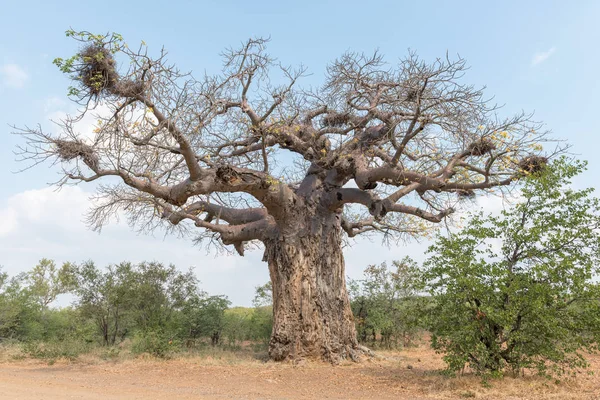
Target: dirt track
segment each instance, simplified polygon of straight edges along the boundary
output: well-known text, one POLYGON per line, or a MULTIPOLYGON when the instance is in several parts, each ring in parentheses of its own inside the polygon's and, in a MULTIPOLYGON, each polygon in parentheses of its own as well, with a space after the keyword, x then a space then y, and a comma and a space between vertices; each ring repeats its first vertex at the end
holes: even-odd
POLYGON ((0 399, 169 399, 338 399, 356 398, 367 399, 397 399, 403 389, 398 385, 386 387, 383 391, 378 387, 381 382, 376 373, 378 368, 366 368, 342 367, 331 369, 320 366, 315 367, 269 366, 209 366, 195 365, 186 361, 155 362, 146 361, 140 362, 89 366, 67 365, 58 366, 30 365, 0 365, 0 399))
MULTIPOLYGON (((557 386, 551 382, 536 378, 510 379, 494 382, 491 388, 482 387, 479 378, 472 376, 449 378, 440 375, 438 371, 443 365, 438 357, 429 350, 416 349, 385 361, 377 361, 333 367, 321 364, 309 364, 298 366, 256 362, 233 363, 196 358, 184 358, 170 361, 142 360, 78 362, 58 362, 52 366, 32 360, 0 363, 0 399, 22 400, 39 399, 268 399, 457 399, 463 398, 500 399, 600 399, 600 378, 583 374, 575 381, 565 382, 557 386)), ((593 358, 593 368, 598 370, 600 358, 593 358)))

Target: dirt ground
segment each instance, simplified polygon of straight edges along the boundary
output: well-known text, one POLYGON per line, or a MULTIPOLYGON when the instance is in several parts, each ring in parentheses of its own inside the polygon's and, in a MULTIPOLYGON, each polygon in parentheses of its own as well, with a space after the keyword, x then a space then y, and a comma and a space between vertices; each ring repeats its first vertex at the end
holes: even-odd
POLYGON ((20 400, 39 399, 287 399, 460 399, 468 398, 495 399, 600 399, 600 356, 590 356, 592 374, 585 372, 559 383, 535 377, 513 378, 491 381, 489 386, 484 386, 479 378, 468 374, 454 378, 440 374, 443 364, 438 355, 424 346, 399 352, 379 353, 386 358, 367 361, 359 364, 349 363, 334 367, 316 362, 299 365, 267 363, 256 360, 239 360, 229 357, 187 357, 164 361, 149 359, 134 359, 115 361, 104 361, 98 358, 85 358, 74 362, 58 361, 51 365, 35 360, 7 360, 0 362, 0 399, 20 400))

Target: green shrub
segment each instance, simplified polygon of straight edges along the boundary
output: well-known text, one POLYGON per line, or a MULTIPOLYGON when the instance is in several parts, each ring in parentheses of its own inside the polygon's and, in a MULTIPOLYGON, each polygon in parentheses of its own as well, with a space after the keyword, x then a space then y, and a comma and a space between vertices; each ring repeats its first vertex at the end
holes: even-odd
POLYGON ((596 280, 600 263, 600 200, 590 197, 591 189, 572 190, 568 181, 583 169, 583 165, 560 160, 555 162, 541 174, 527 178, 522 191, 522 199, 510 209, 503 211, 500 216, 474 215, 461 232, 445 237, 441 236, 429 250, 431 256, 425 264, 425 276, 429 289, 435 300, 429 320, 433 348, 445 354, 444 359, 451 371, 458 371, 468 365, 480 374, 498 376, 508 369, 516 373, 525 368, 533 368, 545 376, 587 366, 581 351, 596 351, 600 332, 600 288, 596 280))
POLYGON ((50 360, 62 359, 75 360, 82 354, 88 353, 93 347, 88 343, 72 338, 68 338, 70 339, 45 341, 46 342, 37 341, 27 342, 23 343, 22 348, 23 353, 32 358, 50 360))
POLYGON ((422 310, 426 308, 429 299, 419 295, 421 287, 420 270, 414 261, 407 257, 400 261, 394 261, 391 268, 385 263, 378 265, 369 265, 364 272, 364 280, 349 280, 348 284, 352 310, 354 315, 358 339, 362 343, 366 343, 370 346, 389 348, 412 345, 419 336, 422 330, 422 310))
POLYGON ((149 331, 145 332, 139 332, 133 337, 131 350, 133 354, 139 355, 140 354, 149 354, 155 357, 162 358, 169 358, 176 352, 180 351, 181 347, 180 341, 160 331, 149 331))

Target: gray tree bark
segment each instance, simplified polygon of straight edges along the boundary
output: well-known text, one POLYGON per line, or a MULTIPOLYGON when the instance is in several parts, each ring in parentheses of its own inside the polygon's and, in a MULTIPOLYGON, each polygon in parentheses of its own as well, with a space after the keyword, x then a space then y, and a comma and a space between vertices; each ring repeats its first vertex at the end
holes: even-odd
POLYGON ((273 289, 273 302, 274 322, 273 331, 269 346, 269 353, 271 358, 278 361, 311 358, 321 359, 335 363, 347 358, 356 360, 359 354, 359 350, 353 318, 345 283, 345 267, 341 244, 341 232, 339 215, 331 213, 325 218, 311 218, 307 216, 306 223, 311 224, 310 229, 296 235, 285 235, 266 241, 265 259, 268 263, 273 289))

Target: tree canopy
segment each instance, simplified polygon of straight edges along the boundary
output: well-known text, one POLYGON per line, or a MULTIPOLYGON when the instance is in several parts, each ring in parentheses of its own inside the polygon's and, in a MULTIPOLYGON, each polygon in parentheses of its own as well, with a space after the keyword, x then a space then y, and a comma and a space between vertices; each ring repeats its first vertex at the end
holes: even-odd
POLYGON ((540 146, 547 138, 541 126, 524 113, 508 118, 498 117, 498 107, 485 98, 482 90, 462 82, 467 66, 463 59, 446 56, 427 63, 412 52, 395 64, 387 63, 379 53, 368 55, 348 52, 329 64, 322 86, 313 89, 299 86, 308 69, 287 67, 266 53, 267 40, 256 38, 223 52, 223 72, 214 76, 193 77, 168 62, 165 50, 153 56, 144 43, 134 49, 117 34, 100 35, 69 30, 66 34, 82 45, 74 56, 54 62, 73 82, 68 95, 82 106, 81 113, 61 121, 62 132, 58 136, 35 127, 18 130, 27 140, 19 154, 35 164, 48 160, 59 163, 64 174, 58 184, 99 181, 98 198, 88 216, 89 225, 99 230, 118 210, 126 213, 131 224, 142 230, 152 230, 162 224, 181 233, 196 232, 193 226, 204 229, 200 237, 234 247, 242 255, 245 242, 261 240, 298 229, 291 210, 308 201, 334 212, 343 212, 340 225, 350 238, 363 233, 380 233, 396 238, 422 234, 430 223, 438 223, 455 210, 458 200, 474 196, 476 192, 506 186, 528 173, 534 172, 547 161, 540 146), (108 109, 108 114, 99 115, 93 137, 83 137, 75 123, 98 104, 108 109))

